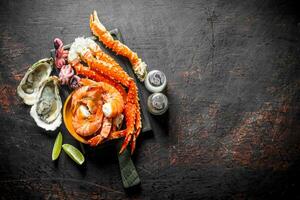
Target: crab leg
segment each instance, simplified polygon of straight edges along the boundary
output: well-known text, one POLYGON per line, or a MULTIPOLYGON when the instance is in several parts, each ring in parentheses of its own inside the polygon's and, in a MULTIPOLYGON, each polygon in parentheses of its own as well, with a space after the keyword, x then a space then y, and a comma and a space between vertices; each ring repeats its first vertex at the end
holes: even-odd
MULTIPOLYGON (((136 116, 139 111, 137 108, 135 100, 136 94, 137 91, 134 89, 128 91, 128 95, 127 98, 129 99, 124 110, 124 114, 126 118, 127 116, 126 125, 126 130, 125 128, 126 135, 125 139, 121 148, 120 153, 122 153, 125 149, 130 141, 132 142, 131 145, 131 153, 133 153, 135 148, 135 132, 134 134, 136 116), (129 100, 134 99, 131 101, 129 100)), ((131 84, 134 84, 134 82, 131 82, 131 84)), ((134 86, 131 86, 131 88, 134 88, 134 86)))
MULTIPOLYGON (((101 24, 96 11, 94 11, 90 18, 90 25, 92 32, 96 35, 108 46, 109 43, 105 43, 104 41, 109 41, 113 42, 113 41, 123 46, 118 49, 111 49, 116 52, 119 53, 118 51, 123 52, 121 48, 123 47, 123 50, 128 49, 129 54, 134 55, 135 60, 138 60, 137 54, 133 52, 125 45, 121 43, 117 40, 114 40, 110 34, 102 24, 101 24), (96 34, 98 33, 102 33, 103 37, 99 36, 102 34, 96 34), (106 38, 107 40, 104 39, 106 38)), ((93 53, 95 57, 99 60, 106 61, 104 62, 109 63, 114 66, 113 67, 119 69, 117 70, 123 71, 123 70, 115 60, 107 54, 102 51, 99 46, 95 45, 90 45, 90 49, 93 53)), ((139 135, 142 126, 141 121, 140 112, 137 112, 135 126, 137 131, 133 137, 131 148, 133 153, 135 147, 135 143, 136 139, 139 135)), ((135 96, 137 96, 136 101, 137 110, 140 111, 140 109, 138 95, 135 96)), ((133 66, 134 66, 135 61, 131 59, 132 60, 130 60, 133 66)), ((128 57, 129 56, 123 55, 124 56, 128 57)))
POLYGON ((110 135, 108 137, 109 140, 117 139, 123 137, 127 136, 124 134, 127 134, 123 131, 124 132, 121 131, 117 132, 119 131, 115 132, 117 131, 110 133, 110 135))
POLYGON ((137 93, 137 89, 136 85, 134 81, 131 77, 130 78, 124 70, 120 71, 115 68, 113 68, 107 67, 107 63, 104 62, 100 60, 95 59, 91 54, 87 53, 83 56, 84 61, 85 61, 88 65, 91 69, 101 74, 107 75, 112 78, 112 79, 117 81, 123 85, 128 88, 128 92, 126 105, 125 106, 124 113, 126 120, 126 129, 123 131, 126 131, 126 136, 120 152, 121 153, 123 152, 131 140, 133 139, 133 143, 131 146, 131 151, 133 154, 135 147, 135 137, 132 135, 137 135, 134 133, 135 129, 135 121, 137 115, 141 116, 140 115, 140 111, 137 108, 136 104, 138 100, 137 93))
MULTIPOLYGON (((124 71, 123 70, 117 62, 110 56, 102 51, 100 47, 94 43, 90 43, 89 46, 89 48, 92 52, 95 57, 99 60, 101 60, 112 65, 110 68, 113 67, 118 70, 120 71, 124 71)), ((135 145, 135 141, 137 137, 138 137, 141 130, 142 124, 141 125, 140 108, 139 103, 138 94, 136 94, 136 99, 135 97, 137 109, 138 111, 136 117, 135 127, 137 131, 133 137, 131 148, 133 152, 134 151, 135 145)), ((107 34, 107 38, 108 37, 113 40, 113 39, 109 33, 110 32, 107 32, 105 28, 100 22, 97 15, 96 11, 94 11, 93 16, 94 21, 93 22, 91 17, 90 20, 90 25, 93 32, 92 26, 93 28, 94 26, 95 30, 100 27, 100 28, 104 34, 107 34)), ((126 45, 120 44, 122 45, 130 50, 126 45)), ((113 41, 120 42, 116 40, 115 40, 113 41)))
POLYGON ((96 10, 90 16, 90 26, 92 33, 98 37, 104 44, 107 47, 111 49, 117 54, 127 57, 132 65, 133 69, 135 73, 141 81, 144 81, 145 77, 147 73, 146 67, 147 67, 146 63, 142 62, 142 60, 138 57, 137 53, 134 52, 125 45, 118 40, 114 40, 114 39, 100 21, 97 15, 97 14, 96 10))
POLYGON ((113 81, 109 78, 99 74, 92 70, 87 67, 84 66, 80 63, 77 64, 73 66, 77 74, 85 76, 95 81, 101 82, 105 82, 113 86, 119 91, 122 96, 124 100, 125 103, 126 101, 127 94, 125 90, 122 86, 117 83, 113 81))

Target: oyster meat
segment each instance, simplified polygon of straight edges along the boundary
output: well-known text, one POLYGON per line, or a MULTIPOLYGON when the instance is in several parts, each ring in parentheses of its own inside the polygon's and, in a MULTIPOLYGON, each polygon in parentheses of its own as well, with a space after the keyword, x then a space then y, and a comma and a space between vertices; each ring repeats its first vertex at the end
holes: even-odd
POLYGON ((19 96, 23 99, 24 103, 28 105, 32 105, 36 102, 40 84, 50 76, 53 66, 53 59, 51 58, 47 58, 40 60, 32 65, 28 70, 21 81, 17 89, 17 92, 19 96))
POLYGON ((32 107, 31 106, 30 114, 33 118, 38 126, 45 129, 46 130, 53 131, 58 127, 61 125, 62 121, 61 108, 62 110, 62 102, 59 94, 59 90, 58 85, 59 85, 59 81, 58 77, 54 76, 50 76, 50 77, 42 82, 39 88, 39 90, 37 96, 36 101, 32 107))

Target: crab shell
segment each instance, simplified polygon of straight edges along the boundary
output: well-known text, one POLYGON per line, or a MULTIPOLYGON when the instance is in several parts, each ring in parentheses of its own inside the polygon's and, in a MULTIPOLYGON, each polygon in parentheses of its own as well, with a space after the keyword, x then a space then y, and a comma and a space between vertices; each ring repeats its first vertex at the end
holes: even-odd
POLYGON ((53 131, 61 125, 62 121, 62 116, 61 112, 62 106, 62 102, 59 93, 59 89, 58 87, 59 83, 59 79, 55 76, 50 76, 50 77, 41 83, 35 104, 31 107, 30 114, 35 121, 38 126, 48 131, 53 131))
POLYGON ((28 105, 32 105, 36 102, 37 98, 36 98, 39 91, 39 87, 41 83, 49 77, 53 68, 53 59, 51 58, 46 58, 38 61, 31 66, 26 73, 17 88, 17 94, 23 99, 24 103, 28 105))

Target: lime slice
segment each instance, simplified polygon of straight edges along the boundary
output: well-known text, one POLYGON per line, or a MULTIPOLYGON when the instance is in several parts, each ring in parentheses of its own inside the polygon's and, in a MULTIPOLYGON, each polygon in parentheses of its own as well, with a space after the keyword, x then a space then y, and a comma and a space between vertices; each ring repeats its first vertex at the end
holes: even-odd
POLYGON ((52 152, 52 159, 53 161, 57 159, 59 156, 61 151, 62 143, 62 136, 61 132, 59 132, 55 140, 55 141, 52 152))
POLYGON ((66 152, 68 156, 74 160, 77 164, 81 165, 85 160, 83 155, 78 149, 73 146, 69 144, 65 144, 63 145, 62 146, 64 151, 66 152))

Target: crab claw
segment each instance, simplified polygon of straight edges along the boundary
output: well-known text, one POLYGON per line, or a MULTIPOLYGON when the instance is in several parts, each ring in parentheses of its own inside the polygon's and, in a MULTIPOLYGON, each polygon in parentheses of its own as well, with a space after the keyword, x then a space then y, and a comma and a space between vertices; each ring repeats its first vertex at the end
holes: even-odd
POLYGON ((91 31, 94 33, 92 34, 98 35, 96 34, 100 31, 105 32, 107 31, 103 24, 101 23, 99 19, 96 11, 94 10, 92 14, 90 16, 90 25, 91 31))
POLYGON ((127 134, 122 145, 121 149, 119 153, 122 154, 128 145, 131 140, 132 136, 132 134, 127 134))
POLYGON ((134 134, 131 141, 131 147, 130 145, 131 153, 132 154, 133 154, 135 149, 136 143, 136 137, 134 134))

